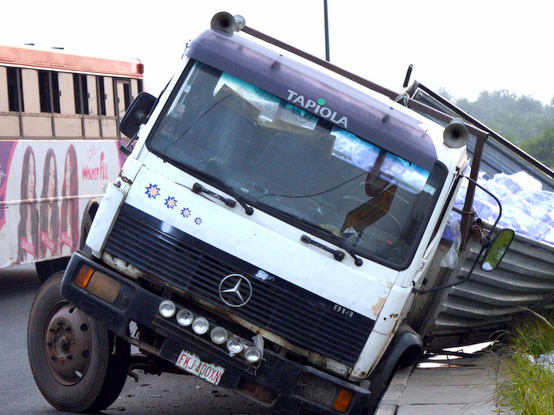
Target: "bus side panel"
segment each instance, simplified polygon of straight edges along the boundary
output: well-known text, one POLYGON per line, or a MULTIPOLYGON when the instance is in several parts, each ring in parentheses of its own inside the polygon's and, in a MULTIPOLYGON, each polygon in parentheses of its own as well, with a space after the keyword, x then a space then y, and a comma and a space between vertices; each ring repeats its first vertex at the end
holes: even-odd
POLYGON ((121 167, 117 141, 109 140, 76 140, 66 141, 27 140, 23 141, 0 141, 0 175, 3 179, 0 189, 0 206, 4 207, 0 212, 0 268, 22 263, 29 263, 67 256, 78 248, 80 236, 82 217, 88 202, 91 198, 100 199, 108 182, 116 177, 121 167), (11 154, 10 160, 4 160, 6 154, 11 154))
POLYGON ((0 268, 8 266, 10 258, 10 248, 8 226, 7 218, 9 213, 7 204, 6 203, 6 192, 8 181, 8 176, 9 168, 14 151, 17 143, 13 141, 0 141, 0 268))

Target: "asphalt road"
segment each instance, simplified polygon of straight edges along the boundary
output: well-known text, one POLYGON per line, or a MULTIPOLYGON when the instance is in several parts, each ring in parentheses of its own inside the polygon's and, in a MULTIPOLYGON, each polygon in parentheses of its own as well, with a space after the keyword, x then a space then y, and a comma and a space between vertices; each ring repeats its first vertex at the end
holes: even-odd
MULTIPOLYGON (((51 407, 41 395, 35 384, 28 361, 27 352, 26 335, 28 316, 34 297, 41 284, 29 267, 12 270, 0 270, 0 415, 58 415, 63 414, 51 407)), ((255 414, 276 415, 275 411, 270 411, 222 388, 214 387, 203 381, 191 376, 169 375, 165 374, 161 376, 145 375, 140 372, 138 383, 129 377, 119 398, 102 414, 157 415, 196 415, 200 414, 213 415, 251 415, 255 414)))

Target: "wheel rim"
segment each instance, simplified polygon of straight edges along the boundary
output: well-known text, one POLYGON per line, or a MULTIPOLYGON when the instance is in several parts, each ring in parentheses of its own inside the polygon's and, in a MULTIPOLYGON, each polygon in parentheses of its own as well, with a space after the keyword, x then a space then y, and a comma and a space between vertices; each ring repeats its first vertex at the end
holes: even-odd
POLYGON ((88 320, 82 312, 67 302, 61 302, 52 308, 46 325, 43 347, 50 371, 54 379, 62 385, 73 385, 77 383, 84 377, 89 365, 91 353, 91 338, 88 320))

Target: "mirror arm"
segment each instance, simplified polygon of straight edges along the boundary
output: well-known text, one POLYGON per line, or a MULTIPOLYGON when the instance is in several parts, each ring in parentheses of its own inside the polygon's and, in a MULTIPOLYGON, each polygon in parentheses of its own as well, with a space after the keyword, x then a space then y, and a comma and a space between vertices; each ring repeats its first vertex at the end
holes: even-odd
POLYGON ((137 132, 129 141, 126 146, 122 145, 120 145, 119 150, 121 152, 127 156, 131 155, 132 149, 133 142, 137 140, 138 134, 137 132))
POLYGON ((492 197, 496 202, 499 208, 499 212, 497 217, 491 229, 489 234, 486 238, 490 243, 490 237, 494 232, 498 223, 502 216, 502 205, 498 197, 476 181, 469 177, 465 176, 464 175, 465 178, 486 193, 492 197))
POLYGON ((127 156, 129 156, 130 155, 132 151, 131 146, 135 140, 135 138, 134 138, 130 140, 126 146, 120 145, 119 150, 119 151, 127 156))
POLYGON ((489 246, 491 242, 491 237, 502 215, 502 205, 499 199, 491 192, 485 188, 475 180, 467 176, 463 176, 469 181, 492 197, 497 203, 499 208, 499 213, 489 233, 481 242, 481 248, 466 277, 459 281, 455 283, 437 287, 427 290, 420 290, 415 288, 415 284, 413 281, 414 287, 412 292, 419 294, 426 294, 444 289, 453 287, 462 284, 469 280, 472 275, 475 268, 480 261, 481 257, 485 251, 489 246))
POLYGON ((426 294, 453 287, 464 283, 469 280, 472 275, 475 268, 479 262, 481 257, 483 253, 486 249, 488 245, 488 243, 482 244, 481 248, 471 268, 468 273, 468 275, 461 280, 454 283, 442 286, 436 287, 426 290, 420 290, 415 288, 415 284, 413 281, 414 286, 412 292, 416 294, 426 294))
POLYGON ((472 164, 471 166, 470 177, 464 176, 473 180, 469 182, 466 193, 460 227, 462 239, 460 245, 460 250, 463 251, 466 249, 467 242, 469 235, 471 217, 469 212, 471 212, 473 204, 475 191, 475 184, 477 181, 486 139, 487 137, 483 139, 479 138, 476 140, 472 164))
MULTIPOLYGON (((133 136, 129 141, 126 146, 122 145, 120 145, 119 150, 127 156, 129 156, 130 155, 132 151, 132 147, 133 143, 137 140, 138 136, 138 132, 140 131, 140 127, 139 130, 133 136)), ((137 113, 137 118, 140 118, 140 123, 143 124, 148 119, 147 115, 142 112, 139 116, 137 113)))

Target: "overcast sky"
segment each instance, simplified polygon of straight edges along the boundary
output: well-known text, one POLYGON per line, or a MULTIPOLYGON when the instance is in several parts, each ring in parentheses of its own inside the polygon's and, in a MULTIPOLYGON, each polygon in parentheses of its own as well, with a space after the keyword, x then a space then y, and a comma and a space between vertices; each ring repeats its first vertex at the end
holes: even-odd
MULTIPOLYGON (((475 99, 480 91, 508 90, 518 95, 529 95, 549 105, 554 95, 554 55, 552 51, 554 4, 548 0, 467 0, 463 1, 433 0, 382 0, 374 1, 328 0, 330 24, 330 52, 331 62, 393 90, 400 90, 408 65, 414 64, 412 80, 417 80, 436 90, 443 86, 456 98, 475 99)), ((324 59, 323 0, 203 0, 139 1, 117 0, 72 1, 17 0, 3 5, 0 29, 0 44, 19 45, 31 42, 42 48, 64 46, 67 52, 115 58, 139 58, 145 65, 145 87, 150 92, 157 95, 175 71, 187 42, 207 27, 214 12, 223 11, 243 15, 249 26, 324 59)))

